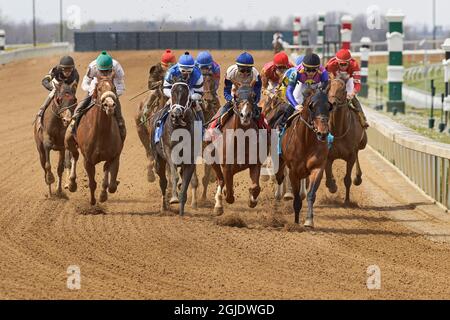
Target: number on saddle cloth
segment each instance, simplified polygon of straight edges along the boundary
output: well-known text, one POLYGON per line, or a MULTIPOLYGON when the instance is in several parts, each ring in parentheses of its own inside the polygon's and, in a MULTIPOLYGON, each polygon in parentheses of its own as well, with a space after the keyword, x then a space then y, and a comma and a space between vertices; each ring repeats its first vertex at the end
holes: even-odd
POLYGON ((159 120, 157 120, 155 128, 154 137, 155 144, 159 143, 161 139, 163 133, 164 127, 165 122, 169 114, 168 110, 165 110, 159 120))

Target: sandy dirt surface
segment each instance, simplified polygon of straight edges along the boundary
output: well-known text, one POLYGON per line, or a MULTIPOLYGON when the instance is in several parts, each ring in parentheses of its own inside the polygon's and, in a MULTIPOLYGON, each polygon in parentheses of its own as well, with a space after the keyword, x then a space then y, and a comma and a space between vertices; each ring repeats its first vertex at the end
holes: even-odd
MULTIPOLYGON (((32 59, 0 66, 0 151, 0 298, 98 299, 198 299, 339 299, 450 298, 450 222, 447 214, 434 205, 373 151, 367 150, 360 155, 363 172, 363 185, 352 189, 352 206, 343 208, 342 164, 338 162, 339 192, 331 196, 321 183, 316 204, 315 231, 308 231, 293 225, 291 203, 274 201, 272 182, 264 182, 259 204, 254 210, 247 207, 248 173, 239 175, 236 188, 237 201, 234 205, 225 207, 225 216, 217 217, 212 214, 214 185, 210 187, 209 200, 197 210, 187 209, 186 218, 177 217, 177 205, 171 212, 160 214, 160 191, 157 183, 149 184, 146 179, 146 159, 132 120, 138 101, 128 102, 128 98, 146 89, 146 77, 150 64, 157 61, 162 52, 116 52, 113 56, 122 63, 126 73, 127 93, 121 99, 128 130, 119 173, 120 185, 116 194, 110 196, 108 202, 93 209, 88 205, 88 186, 81 160, 79 164, 79 191, 74 194, 67 193, 68 199, 46 198, 47 189, 33 139, 32 120, 47 92, 40 85, 41 77, 58 61, 58 57, 32 59), (381 290, 369 290, 366 285, 367 267, 375 264, 381 269, 381 290), (68 265, 79 265, 81 272, 81 290, 69 290, 66 285, 68 265)), ((238 52, 212 52, 224 70, 231 64, 238 52)), ((75 53, 74 57, 81 74, 97 53, 75 53)), ((254 52, 258 68, 271 58, 270 52, 254 52)), ((57 156, 53 154, 52 162, 54 174, 57 156)), ((79 98, 85 95, 80 89, 79 98)))

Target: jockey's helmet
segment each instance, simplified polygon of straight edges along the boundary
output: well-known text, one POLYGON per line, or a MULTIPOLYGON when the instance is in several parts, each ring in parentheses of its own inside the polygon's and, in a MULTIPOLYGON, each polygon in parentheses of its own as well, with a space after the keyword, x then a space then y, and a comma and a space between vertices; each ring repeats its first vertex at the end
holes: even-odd
POLYGON ((105 71, 112 70, 113 66, 113 60, 111 56, 105 51, 102 51, 100 55, 97 57, 96 62, 96 63, 98 70, 103 71, 105 71))
POLYGON ((317 54, 311 53, 312 54, 307 54, 304 58, 302 64, 306 72, 316 72, 320 66, 320 58, 317 54))
POLYGON ((167 49, 164 53, 161 58, 161 65, 162 65, 167 68, 168 67, 171 65, 176 63, 176 58, 172 51, 169 49, 167 49))
POLYGON ((75 65, 74 60, 71 56, 65 56, 63 57, 62 57, 59 63, 59 67, 62 68, 74 68, 75 65))
POLYGON ((195 61, 193 57, 191 56, 189 52, 186 52, 182 55, 181 55, 178 61, 178 64, 180 71, 192 72, 193 69, 195 65, 195 61))
POLYGON ((236 64, 239 66, 248 67, 253 67, 254 63, 254 60, 251 54, 247 52, 244 52, 238 56, 236 60, 236 64))
POLYGON ((337 60, 341 69, 345 69, 349 66, 351 58, 352 58, 350 50, 346 49, 341 49, 341 50, 337 52, 336 57, 337 60))
POLYGON ((212 65, 213 61, 212 55, 207 51, 203 51, 199 53, 197 57, 197 63, 200 68, 208 67, 212 65))
POLYGON ((286 53, 282 51, 274 55, 273 62, 277 67, 280 66, 282 66, 286 68, 289 66, 289 59, 286 53))

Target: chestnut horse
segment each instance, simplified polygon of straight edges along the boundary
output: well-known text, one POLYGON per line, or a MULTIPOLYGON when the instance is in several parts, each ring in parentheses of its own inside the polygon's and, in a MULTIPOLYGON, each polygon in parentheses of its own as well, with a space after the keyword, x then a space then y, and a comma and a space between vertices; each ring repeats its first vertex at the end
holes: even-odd
MULTIPOLYGON (((233 101, 232 114, 226 123, 222 127, 222 146, 216 150, 220 155, 215 159, 220 158, 219 164, 216 160, 212 165, 217 177, 218 186, 215 198, 215 203, 214 212, 217 214, 223 214, 222 194, 224 191, 227 203, 231 204, 235 202, 233 187, 233 176, 239 172, 249 169, 250 176, 252 184, 249 190, 249 200, 248 204, 250 208, 254 208, 257 204, 259 195, 261 190, 260 185, 260 173, 262 164, 259 158, 261 145, 257 123, 253 119, 254 97, 252 88, 242 87, 237 92, 237 100, 233 101), (233 159, 227 159, 227 153, 233 153, 233 159), (238 136, 241 131, 244 141, 239 141, 238 136)), ((267 138, 266 150, 264 156, 267 156, 270 146, 267 138)))
POLYGON ((84 166, 89 178, 90 198, 90 205, 96 205, 95 191, 97 186, 95 179, 95 165, 104 160, 104 176, 102 184, 102 189, 99 200, 100 202, 104 202, 108 199, 107 190, 111 193, 115 193, 118 185, 117 177, 119 168, 119 162, 120 156, 123 146, 123 142, 120 135, 118 124, 114 116, 117 99, 118 99, 113 81, 114 75, 107 77, 99 77, 94 91, 92 97, 94 104, 81 119, 76 129, 76 136, 74 137, 68 132, 66 135, 66 145, 72 154, 72 165, 69 186, 70 192, 75 192, 77 187, 76 180, 76 166, 79 155, 77 144, 84 157, 84 166))
POLYGON ((348 105, 346 89, 346 85, 344 81, 340 79, 333 79, 330 83, 330 88, 328 94, 329 100, 333 107, 333 111, 330 117, 330 131, 334 136, 334 141, 331 149, 329 153, 326 168, 326 185, 331 193, 335 193, 337 190, 336 182, 332 172, 332 167, 333 163, 337 158, 346 161, 346 174, 344 178, 344 183, 346 188, 345 205, 350 205, 350 199, 351 175, 353 167, 356 161, 356 175, 353 182, 358 187, 362 182, 362 173, 359 162, 358 156, 358 152, 366 147, 367 143, 367 137, 366 132, 362 127, 355 112, 351 110, 348 105))
POLYGON ((53 98, 49 105, 46 109, 41 119, 37 119, 34 124, 34 137, 40 158, 40 162, 45 174, 45 181, 49 189, 49 195, 52 196, 51 185, 56 181, 51 170, 50 155, 50 150, 54 150, 59 152, 59 158, 57 170, 58 178, 58 186, 57 191, 58 195, 62 195, 62 175, 64 171, 64 163, 65 153, 64 138, 66 129, 71 120, 72 114, 77 102, 75 95, 76 87, 64 84, 55 85, 55 93, 53 98))
POLYGON ((292 186, 292 191, 294 195, 293 204, 295 215, 295 223, 299 223, 300 213, 302 206, 302 199, 300 194, 301 184, 301 179, 309 178, 309 188, 307 196, 308 207, 308 211, 304 226, 314 228, 313 215, 313 207, 316 197, 316 193, 321 181, 327 160, 328 152, 328 148, 327 139, 329 131, 328 124, 328 119, 331 106, 328 101, 327 94, 321 90, 317 90, 314 94, 307 96, 303 105, 305 106, 299 114, 293 118, 290 126, 286 129, 281 141, 282 153, 279 169, 276 175, 277 181, 279 185, 283 182, 285 165, 289 168, 289 175, 292 186))
POLYGON ((150 91, 148 95, 144 100, 140 102, 135 116, 135 120, 137 132, 141 142, 144 147, 148 161, 147 170, 147 179, 150 183, 155 181, 154 166, 154 161, 150 145, 151 120, 153 115, 163 108, 167 101, 167 97, 163 94, 161 81, 158 81, 150 91))
MULTIPOLYGON (((159 178, 159 182, 162 195, 162 205, 161 210, 163 211, 168 209, 166 201, 166 191, 168 182, 166 175, 166 165, 169 165, 172 182, 172 197, 169 202, 170 204, 179 203, 179 214, 184 216, 184 210, 187 197, 187 190, 191 180, 195 167, 194 140, 195 136, 194 132, 195 116, 190 103, 190 95, 189 86, 183 82, 177 82, 172 85, 171 94, 171 104, 169 110, 169 114, 164 124, 160 140, 157 144, 154 139, 156 127, 156 123, 166 108, 162 109, 153 116, 152 121, 152 128, 150 134, 150 142, 151 148, 155 162, 155 168, 159 178), (179 194, 177 193, 178 179, 178 168, 181 168, 181 173, 182 181, 179 194), (191 149, 189 150, 180 149, 182 150, 178 153, 173 150, 183 141, 183 145, 191 149), (181 137, 181 141, 173 141, 178 133, 186 133, 186 135, 181 137), (183 140, 189 135, 189 141, 183 140), (182 132, 183 129, 187 131, 182 132)), ((193 185, 193 193, 196 191, 193 185)))

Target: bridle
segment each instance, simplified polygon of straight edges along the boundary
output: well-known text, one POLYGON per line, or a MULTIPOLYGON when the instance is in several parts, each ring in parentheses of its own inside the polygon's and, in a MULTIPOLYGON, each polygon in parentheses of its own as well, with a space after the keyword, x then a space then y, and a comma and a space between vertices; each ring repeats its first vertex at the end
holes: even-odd
POLYGON ((110 82, 112 89, 107 91, 103 92, 100 98, 101 99, 96 99, 96 104, 99 105, 102 111, 107 112, 107 108, 108 107, 104 106, 103 102, 106 98, 110 98, 114 100, 114 105, 115 106, 110 109, 115 109, 117 105, 117 96, 115 92, 115 87, 112 78, 106 77, 100 77, 97 82, 95 90, 97 94, 96 95, 98 94, 98 86, 99 86, 101 82, 106 82, 106 81, 110 82))
POLYGON ((169 109, 169 113, 178 110, 179 110, 182 112, 183 116, 184 114, 190 105, 191 101, 190 102, 189 85, 183 82, 177 82, 172 85, 171 94, 175 85, 182 85, 187 87, 188 91, 188 96, 187 100, 186 105, 183 105, 175 103, 171 104, 170 108, 169 109))
MULTIPOLYGON (((348 112, 347 117, 347 122, 346 120, 347 126, 347 128, 345 132, 341 135, 333 138, 335 139, 333 140, 338 140, 343 138, 347 135, 351 128, 351 114, 352 113, 348 112)), ((348 104, 346 97, 345 96, 345 101, 336 100, 334 104, 333 105, 335 110, 341 109, 342 108, 348 104)), ((345 83, 342 79, 336 78, 333 80, 338 81, 343 85, 344 89, 345 87, 345 83)))
POLYGON ((312 116, 313 114, 311 107, 314 106, 314 101, 311 100, 307 105, 308 111, 308 120, 304 119, 301 113, 299 115, 300 121, 301 121, 306 125, 308 129, 315 133, 316 137, 319 142, 326 142, 326 140, 322 140, 318 137, 320 133, 314 122, 314 119, 318 119, 320 122, 324 122, 328 123, 329 119, 329 117, 321 115, 314 117, 312 116))
MULTIPOLYGON (((50 109, 53 114, 57 117, 61 119, 63 119, 63 117, 61 115, 63 112, 77 105, 77 103, 72 104, 68 106, 61 108, 61 104, 63 103, 58 103, 58 98, 60 98, 62 97, 58 95, 59 93, 60 92, 55 92, 55 96, 53 98, 53 102, 54 108, 53 105, 50 109)), ((62 92, 63 95, 68 94, 67 90, 64 90, 64 92, 62 92)), ((75 95, 72 93, 74 92, 70 92, 75 99, 76 101, 75 95)))

